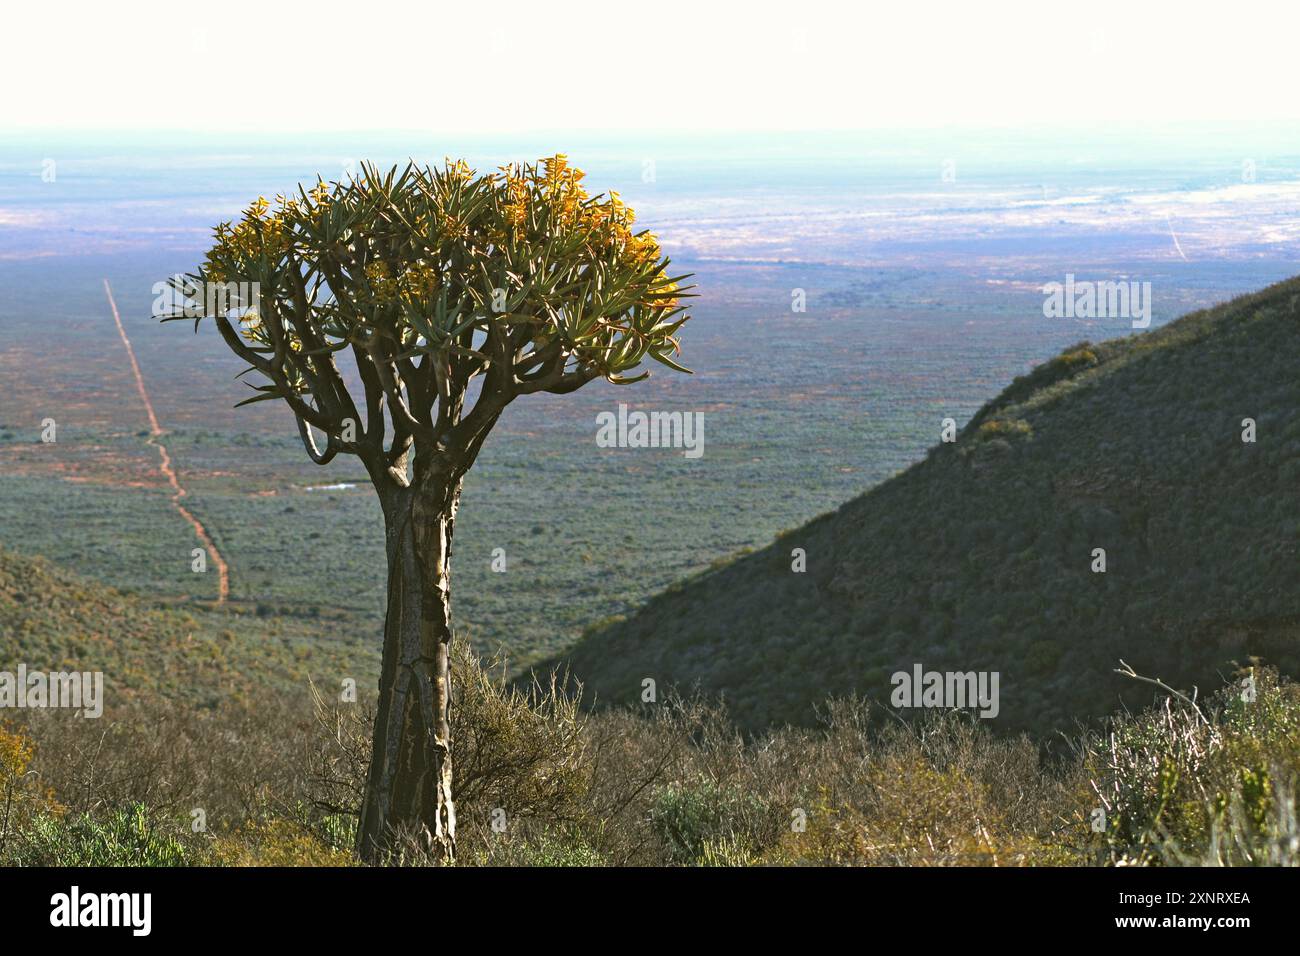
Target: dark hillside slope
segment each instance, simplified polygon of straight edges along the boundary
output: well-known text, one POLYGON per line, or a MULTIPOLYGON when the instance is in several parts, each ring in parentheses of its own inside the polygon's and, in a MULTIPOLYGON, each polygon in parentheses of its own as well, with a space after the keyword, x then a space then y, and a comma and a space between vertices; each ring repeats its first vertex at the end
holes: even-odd
POLYGON ((1130 704, 1149 702, 1152 690, 1112 674, 1118 658, 1177 685, 1217 686, 1236 662, 1255 654, 1295 675, 1300 657, 1300 278, 1177 321, 1156 331, 1094 345, 1083 343, 1018 379, 976 415, 954 443, 936 445, 926 460, 765 548, 675 586, 632 616, 586 633, 566 662, 599 702, 636 701, 644 679, 724 696, 735 718, 752 730, 774 722, 808 722, 827 695, 860 694, 888 702, 891 673, 922 663, 927 670, 999 671, 1001 711, 993 727, 1044 732, 1130 704), (1106 549, 1107 573, 1091 572, 1093 548, 1106 549), (793 548, 806 549, 807 573, 791 570, 793 548), (1241 441, 1245 417, 1257 421, 1257 442, 1241 441))

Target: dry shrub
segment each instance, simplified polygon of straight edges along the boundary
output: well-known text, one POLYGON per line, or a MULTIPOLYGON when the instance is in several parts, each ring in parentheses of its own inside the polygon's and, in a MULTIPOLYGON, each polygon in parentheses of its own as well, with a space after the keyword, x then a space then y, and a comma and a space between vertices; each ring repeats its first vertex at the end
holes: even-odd
MULTIPOLYGON (((505 820, 505 834, 528 830, 536 821, 544 821, 540 831, 575 828, 585 816, 585 800, 594 768, 587 752, 588 741, 576 697, 562 692, 557 676, 522 689, 509 683, 498 660, 483 664, 466 643, 457 639, 452 645, 453 695, 450 718, 453 744, 453 792, 456 801, 457 835, 463 858, 488 860, 503 838, 493 827, 493 820, 505 820)), ((358 819, 371 750, 375 708, 373 698, 354 705, 327 701, 313 689, 316 720, 321 732, 309 766, 309 801, 318 813, 317 823, 332 822, 340 815, 358 819)), ((402 840, 394 862, 423 863, 427 855, 418 838, 402 840)))
MULTIPOLYGON (((496 664, 484 667, 466 645, 454 645, 453 743, 460 865, 1071 865, 1105 863, 1286 864, 1300 859, 1295 797, 1300 773, 1300 689, 1257 670, 1258 697, 1247 704, 1233 686, 1200 709, 1173 698, 1139 715, 1117 717, 1104 733, 1084 733, 1065 759, 1046 760, 1041 746, 1025 737, 999 738, 968 713, 930 713, 906 724, 889 711, 852 699, 827 704, 820 729, 779 729, 759 738, 742 738, 721 706, 670 696, 655 704, 583 714, 564 680, 513 686, 496 664), (1100 804, 1107 812, 1105 833, 1091 832, 1091 813, 1100 804)), ((349 862, 371 745, 373 699, 344 704, 314 689, 297 697, 269 694, 254 703, 204 711, 163 701, 137 702, 93 722, 64 713, 27 712, 24 724, 0 729, 0 859, 29 861, 123 859, 136 852, 159 864, 180 861, 225 865, 335 865, 349 862), (209 831, 190 833, 192 808, 204 808, 209 831)), ((392 864, 420 865, 432 862, 417 839, 400 844, 392 864)))
POLYGON ((1101 861, 1126 865, 1300 865, 1300 830, 1296 818, 1297 791, 1300 786, 1300 686, 1282 680, 1275 670, 1254 666, 1241 670, 1233 681, 1203 703, 1173 695, 1140 714, 1116 719, 1107 733, 1083 741, 1079 758, 1089 777, 1095 803, 1105 809, 1107 826, 1100 846, 1101 861), (1251 694, 1243 693, 1245 680, 1250 679, 1251 694))
POLYGON ((1019 865, 1064 862, 1053 840, 1056 811, 1064 806, 1068 788, 1041 765, 1039 749, 1026 738, 997 739, 973 718, 957 712, 929 714, 909 724, 887 721, 875 727, 871 706, 858 700, 831 701, 824 713, 824 733, 804 742, 802 786, 798 794, 801 829, 792 823, 768 861, 786 863, 888 865, 1019 865))
POLYGON ((280 817, 247 822, 229 833, 216 836, 209 845, 205 864, 221 866, 298 866, 331 867, 354 865, 355 859, 351 851, 330 845, 296 820, 280 817))
POLYGON ((305 756, 316 732, 308 695, 304 691, 286 695, 265 692, 256 700, 215 709, 199 708, 160 698, 131 702, 93 720, 56 710, 26 712, 28 732, 41 742, 36 765, 44 781, 51 786, 70 811, 83 812, 142 804, 154 809, 188 816, 196 807, 204 810, 210 826, 236 825, 251 817, 285 811, 303 797, 305 756))

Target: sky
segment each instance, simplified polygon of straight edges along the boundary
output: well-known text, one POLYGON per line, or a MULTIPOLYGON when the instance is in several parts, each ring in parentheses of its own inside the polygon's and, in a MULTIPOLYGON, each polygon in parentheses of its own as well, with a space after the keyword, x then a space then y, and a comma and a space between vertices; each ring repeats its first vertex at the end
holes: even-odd
POLYGON ((6 6, 4 56, 0 58, 0 131, 31 128, 256 131, 419 130, 507 135, 526 130, 795 130, 1046 124, 1084 127, 1198 121, 1300 122, 1294 51, 1300 16, 1297 0, 1217 6, 1185 2, 878 2, 663 0, 567 0, 561 3, 315 0, 311 3, 235 0, 221 3, 147 2, 70 7, 22 2, 6 6))

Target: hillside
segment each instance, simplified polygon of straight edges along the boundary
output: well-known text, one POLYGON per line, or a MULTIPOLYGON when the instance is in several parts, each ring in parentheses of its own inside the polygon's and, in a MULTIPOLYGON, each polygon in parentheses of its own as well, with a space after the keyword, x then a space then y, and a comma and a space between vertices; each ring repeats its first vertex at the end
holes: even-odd
POLYGON ((766 547, 685 581, 631 615, 587 632, 566 661, 597 702, 638 701, 644 679, 724 697, 737 721, 752 730, 775 722, 807 723, 826 695, 859 694, 888 702, 891 674, 920 662, 928 670, 999 671, 1001 707, 994 729, 1050 730, 1151 699, 1151 689, 1112 674, 1118 658, 1178 685, 1217 687, 1236 661, 1255 654, 1294 675, 1300 662, 1300 373, 1300 280, 1294 279, 1145 333, 1097 344, 1082 343, 1020 378, 978 412, 953 443, 936 445, 924 461, 766 547), (1091 571, 1094 548, 1106 549, 1106 573, 1091 571), (1242 442, 1244 417, 1257 422, 1257 442, 1242 442), (792 572, 794 548, 806 550, 807 572, 792 572))
POLYGON ((335 685, 344 677, 354 677, 360 687, 372 684, 377 672, 378 647, 375 635, 351 636, 349 640, 331 634, 330 621, 313 618, 280 618, 206 608, 198 605, 168 606, 91 581, 41 559, 28 558, 0 547, 0 669, 12 670, 23 662, 31 671, 103 670, 106 706, 111 707, 156 694, 204 707, 240 700, 266 690, 300 692, 310 677, 319 684, 335 685))

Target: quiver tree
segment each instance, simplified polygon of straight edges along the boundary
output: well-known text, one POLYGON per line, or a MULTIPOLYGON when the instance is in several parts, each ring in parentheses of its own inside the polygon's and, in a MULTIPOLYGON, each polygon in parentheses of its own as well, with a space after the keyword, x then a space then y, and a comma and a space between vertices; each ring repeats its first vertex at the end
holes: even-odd
POLYGON ((386 528, 388 587, 377 719, 356 848, 364 860, 380 860, 399 836, 417 835, 448 858, 454 856, 455 830, 449 721, 450 565, 452 536, 463 480, 502 411, 517 397, 537 392, 568 393, 599 377, 615 383, 636 382, 650 373, 629 374, 648 359, 678 370, 676 333, 688 318, 677 282, 651 233, 632 230, 633 212, 613 193, 589 198, 580 183, 583 175, 558 155, 539 164, 503 167, 500 173, 477 175, 462 162, 381 172, 367 164, 360 177, 254 203, 237 222, 216 226, 216 242, 198 272, 171 281, 186 298, 180 317, 212 319, 228 347, 246 362, 257 393, 242 403, 281 400, 291 409, 308 456, 323 466, 342 452, 361 460, 379 496, 386 528), (210 293, 197 308, 188 296, 247 282, 254 293, 235 308, 210 293))

